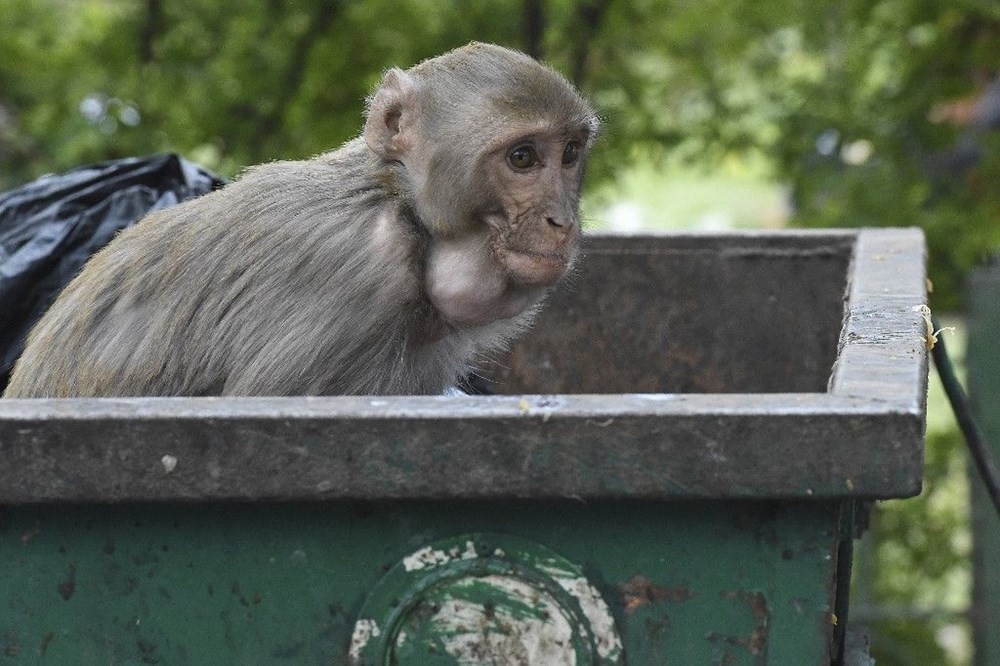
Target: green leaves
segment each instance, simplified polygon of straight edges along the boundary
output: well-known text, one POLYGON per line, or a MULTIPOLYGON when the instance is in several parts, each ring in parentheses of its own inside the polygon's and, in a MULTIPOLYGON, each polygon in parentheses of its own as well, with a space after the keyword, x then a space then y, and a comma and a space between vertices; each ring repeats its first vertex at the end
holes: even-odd
POLYGON ((947 162, 968 128, 930 120, 936 108, 976 92, 990 72, 1000 71, 1000 18, 991 2, 934 3, 923 0, 772 0, 766 3, 688 2, 681 0, 504 0, 488 3, 374 0, 360 4, 327 0, 243 2, 198 0, 193 2, 0 0, 0 189, 11 188, 35 176, 109 158, 170 150, 180 152, 231 177, 252 163, 318 154, 358 134, 365 100, 385 67, 406 66, 474 39, 525 49, 537 43, 545 59, 575 80, 595 102, 607 123, 590 161, 590 187, 616 180, 629 172, 621 156, 665 155, 673 163, 708 171, 734 161, 768 162, 766 170, 791 187, 796 205, 794 223, 811 226, 920 225, 928 232, 937 307, 957 307, 962 273, 999 243, 994 230, 1000 195, 981 184, 1000 180, 1000 161, 988 135, 978 136, 981 159, 956 171, 947 162), (541 10, 541 38, 531 32, 537 7, 541 10))

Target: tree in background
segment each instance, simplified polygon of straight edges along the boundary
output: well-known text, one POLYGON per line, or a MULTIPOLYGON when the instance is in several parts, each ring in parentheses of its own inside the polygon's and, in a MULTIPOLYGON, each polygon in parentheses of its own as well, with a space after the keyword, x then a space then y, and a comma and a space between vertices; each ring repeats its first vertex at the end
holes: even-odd
MULTIPOLYGON (((606 118, 606 132, 592 159, 591 186, 612 181, 637 160, 680 162, 708 170, 733 161, 761 163, 774 180, 788 184, 794 204, 793 224, 808 226, 918 225, 927 232, 936 308, 958 308, 964 272, 1000 248, 1000 138, 991 113, 1000 65, 1000 6, 992 0, 776 0, 737 3, 718 0, 498 0, 479 3, 454 0, 264 0, 255 4, 233 0, 0 0, 0 191, 45 173, 112 158, 172 150, 231 177, 253 162, 308 156, 334 147, 360 131, 364 99, 387 66, 411 64, 474 39, 509 45, 546 59, 588 92, 606 118)), ((876 517, 877 601, 925 602, 947 577, 961 574, 967 546, 945 537, 950 521, 961 521, 952 502, 944 512, 927 496, 876 517)), ((928 488, 943 487, 961 458, 955 437, 930 440, 928 488)), ((927 624, 885 623, 881 634, 900 638, 896 645, 935 645, 927 624)), ((905 663, 910 656, 885 654, 882 663, 905 663)))
POLYGON ((791 184, 798 223, 811 226, 920 225, 928 233, 937 306, 958 306, 962 272, 1000 245, 1000 194, 992 184, 1000 169, 997 134, 953 112, 955 102, 981 93, 1000 70, 1000 8, 989 0, 819 0, 772 0, 760 3, 665 0, 512 0, 484 3, 426 0, 333 1, 137 0, 0 0, 0 189, 7 189, 38 175, 108 158, 173 150, 231 176, 252 162, 312 155, 337 145, 358 132, 365 97, 386 66, 410 64, 475 39, 510 45, 547 59, 590 93, 608 120, 608 130, 595 156, 593 183, 608 179, 642 154, 708 167, 728 160, 763 159, 774 179, 791 184), (968 162, 970 141, 979 154, 968 162))

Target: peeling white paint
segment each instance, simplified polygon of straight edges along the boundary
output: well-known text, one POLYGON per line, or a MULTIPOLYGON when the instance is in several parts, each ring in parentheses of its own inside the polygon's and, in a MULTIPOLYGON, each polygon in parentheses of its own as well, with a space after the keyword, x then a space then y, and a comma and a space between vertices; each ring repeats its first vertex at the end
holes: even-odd
POLYGON ((408 572, 430 568, 446 564, 457 559, 468 560, 478 557, 473 541, 466 541, 465 550, 461 551, 456 547, 451 548, 448 552, 433 549, 429 546, 416 551, 403 559, 404 569, 408 572))
POLYGON ((608 607, 599 593, 583 576, 569 579, 556 577, 557 582, 570 594, 578 599, 582 610, 590 625, 596 642, 599 656, 605 658, 619 655, 623 647, 608 607))
POLYGON ((361 652, 367 645, 371 639, 379 636, 381 632, 376 621, 369 619, 359 619, 355 625, 349 650, 349 657, 353 664, 361 661, 361 652))
POLYGON ((163 467, 164 471, 169 474, 174 471, 178 463, 178 458, 170 454, 166 454, 162 456, 160 463, 163 467))
POLYGON ((594 635, 599 656, 603 658, 617 657, 621 655, 623 646, 609 609, 600 594, 584 576, 578 576, 573 572, 568 572, 551 561, 548 566, 540 566, 542 570, 549 575, 568 593, 577 599, 594 635))
MULTIPOLYGON (((483 577, 456 581, 456 586, 487 584, 498 593, 532 609, 531 615, 513 614, 505 603, 499 603, 488 612, 482 604, 461 598, 445 600, 431 621, 436 625, 433 633, 443 638, 447 652, 459 665, 470 666, 486 663, 542 664, 554 666, 576 666, 576 657, 573 645, 573 626, 556 601, 527 583, 509 576, 491 575, 483 577)), ((402 634, 396 642, 397 647, 405 642, 402 634)))
MULTIPOLYGON (((420 636, 432 635, 443 641, 446 652, 459 664, 468 665, 487 663, 524 663, 569 666, 577 663, 577 650, 593 638, 598 658, 616 663, 622 658, 622 644, 609 609, 598 592, 575 566, 557 557, 532 562, 538 571, 550 577, 579 604, 583 619, 546 589, 509 573, 469 576, 460 575, 435 593, 436 602, 423 608, 433 608, 433 614, 420 620, 432 624, 421 629, 420 636), (483 585, 492 589, 486 594, 474 587, 483 585)), ((474 541, 468 540, 463 543, 435 549, 432 545, 422 548, 401 560, 406 572, 421 571, 479 557, 474 541)), ((361 620, 356 624, 351 649, 351 659, 356 661, 379 629, 373 620, 361 620)), ((425 640, 401 630, 392 641, 397 650, 416 640, 425 640)), ((506 552, 499 547, 484 553, 483 557, 507 558, 506 552)))
POLYGON ((435 566, 446 563, 452 559, 449 554, 443 551, 433 549, 429 546, 419 550, 404 558, 402 562, 405 570, 409 572, 435 566))

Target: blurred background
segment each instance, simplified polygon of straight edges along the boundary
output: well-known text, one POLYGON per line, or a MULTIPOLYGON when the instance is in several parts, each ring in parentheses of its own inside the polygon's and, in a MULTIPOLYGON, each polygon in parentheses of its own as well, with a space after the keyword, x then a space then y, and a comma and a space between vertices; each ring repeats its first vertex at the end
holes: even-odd
MULTIPOLYGON (((365 98, 387 66, 408 66, 474 39, 522 49, 559 69, 592 99, 606 121, 606 131, 594 153, 583 208, 591 230, 705 229, 804 227, 920 226, 928 236, 933 307, 957 327, 948 345, 962 356, 965 275, 1000 249, 1000 3, 995 0, 768 0, 760 2, 665 0, 373 0, 358 2, 323 0, 0 0, 0 192, 42 175, 112 158, 172 151, 231 178, 248 165, 273 159, 306 157, 335 147, 360 131, 365 98)), ((970 487, 965 451, 933 377, 924 494, 918 499, 879 504, 857 560, 853 616, 873 628, 878 664, 967 664, 972 660, 970 487)))

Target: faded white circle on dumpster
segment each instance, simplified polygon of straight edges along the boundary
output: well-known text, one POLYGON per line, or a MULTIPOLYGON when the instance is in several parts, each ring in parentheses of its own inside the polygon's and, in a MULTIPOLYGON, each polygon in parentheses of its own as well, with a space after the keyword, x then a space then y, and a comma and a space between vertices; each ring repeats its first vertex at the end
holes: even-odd
POLYGON ((424 663, 441 659, 459 664, 514 663, 566 665, 622 663, 622 645, 607 605, 579 567, 540 544, 509 536, 473 534, 435 542, 404 557, 370 592, 356 622, 349 655, 354 663, 424 663))

